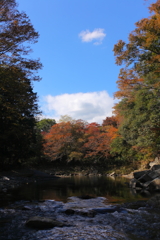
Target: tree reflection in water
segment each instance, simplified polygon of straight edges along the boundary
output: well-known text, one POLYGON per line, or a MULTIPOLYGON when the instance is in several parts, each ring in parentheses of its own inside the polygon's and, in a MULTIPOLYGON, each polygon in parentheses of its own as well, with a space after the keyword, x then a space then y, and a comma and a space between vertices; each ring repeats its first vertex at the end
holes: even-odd
POLYGON ((16 190, 14 195, 16 200, 44 200, 48 199, 53 200, 67 202, 68 197, 75 196, 84 198, 99 197, 105 197, 107 202, 112 204, 116 203, 120 203, 132 201, 137 200, 147 199, 147 197, 140 194, 134 194, 129 188, 127 183, 129 180, 122 178, 113 178, 101 176, 102 177, 96 176, 73 176, 75 177, 59 178, 52 180, 46 181, 42 181, 26 185, 16 190))

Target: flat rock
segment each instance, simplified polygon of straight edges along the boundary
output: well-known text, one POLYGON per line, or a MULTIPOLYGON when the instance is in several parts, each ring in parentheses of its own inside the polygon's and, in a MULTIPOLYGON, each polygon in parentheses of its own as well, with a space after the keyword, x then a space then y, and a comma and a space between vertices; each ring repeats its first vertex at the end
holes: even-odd
POLYGON ((50 218, 37 216, 33 216, 35 217, 30 218, 26 223, 27 226, 32 228, 39 229, 47 229, 55 227, 63 227, 64 225, 64 224, 56 220, 50 218))

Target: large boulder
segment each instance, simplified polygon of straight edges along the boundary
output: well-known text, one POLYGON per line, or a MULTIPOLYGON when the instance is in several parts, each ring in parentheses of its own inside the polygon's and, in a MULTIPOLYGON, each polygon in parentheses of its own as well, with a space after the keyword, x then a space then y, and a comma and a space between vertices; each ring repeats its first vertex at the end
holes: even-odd
POLYGON ((138 171, 137 171, 133 173, 134 177, 130 182, 130 187, 133 189, 140 189, 140 188, 144 190, 145 189, 149 191, 160 191, 160 165, 156 164, 158 165, 153 165, 151 169, 150 170, 138 171))
POLYGON ((160 175, 159 177, 153 180, 149 183, 148 187, 150 191, 159 191, 160 189, 160 175))
POLYGON ((137 171, 133 173, 133 175, 135 179, 139 179, 145 175, 148 171, 149 170, 145 170, 143 171, 137 171))
POLYGON ((159 173, 160 175, 160 165, 155 165, 150 169, 153 171, 155 171, 159 173))

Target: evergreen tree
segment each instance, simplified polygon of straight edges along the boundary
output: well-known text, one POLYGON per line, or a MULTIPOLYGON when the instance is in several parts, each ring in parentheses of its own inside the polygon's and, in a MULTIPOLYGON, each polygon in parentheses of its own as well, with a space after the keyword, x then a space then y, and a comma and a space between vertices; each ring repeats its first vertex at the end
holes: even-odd
POLYGON ((31 42, 35 43, 37 41, 38 35, 25 13, 21 13, 16 9, 17 5, 15 0, 0 0, 0 22, 1 26, 0 33, 0 122, 1 126, 0 133, 0 144, 1 166, 11 164, 16 164, 20 162, 26 162, 29 157, 34 157, 37 153, 37 140, 35 128, 36 120, 35 122, 35 117, 39 112, 37 102, 37 95, 33 92, 32 81, 39 80, 39 76, 36 76, 36 71, 41 67, 41 63, 37 60, 34 61, 24 57, 25 55, 29 54, 30 48, 25 44, 31 42))

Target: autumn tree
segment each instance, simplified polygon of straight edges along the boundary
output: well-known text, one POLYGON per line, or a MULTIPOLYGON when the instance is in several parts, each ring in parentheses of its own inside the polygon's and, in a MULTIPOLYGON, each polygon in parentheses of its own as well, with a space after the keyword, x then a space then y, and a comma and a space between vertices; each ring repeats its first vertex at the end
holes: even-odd
POLYGON ((31 80, 40 80, 39 76, 36 76, 35 73, 41 67, 41 63, 37 60, 34 60, 23 57, 31 52, 31 48, 26 44, 31 43, 36 43, 39 36, 38 32, 36 32, 27 15, 23 12, 20 13, 17 9, 17 4, 15 0, 0 0, 0 22, 1 26, 0 33, 0 62, 3 67, 15 66, 26 72, 27 76, 31 78, 31 80))
POLYGON ((116 128, 112 125, 109 124, 111 123, 109 120, 108 124, 109 123, 108 125, 102 126, 96 123, 91 123, 86 126, 85 133, 85 138, 86 140, 83 147, 84 147, 85 151, 85 157, 86 159, 90 159, 92 162, 93 160, 96 162, 102 162, 107 164, 110 163, 111 154, 110 153, 110 146, 112 141, 117 135, 117 128, 116 128))
POLYGON ((112 116, 110 117, 106 117, 105 121, 104 119, 102 125, 103 126, 112 126, 116 128, 117 126, 118 128, 118 120, 117 116, 112 116))
POLYGON ((67 162, 73 160, 81 160, 83 155, 82 149, 83 141, 84 128, 85 126, 82 120, 76 120, 78 121, 74 121, 74 123, 67 121, 69 122, 61 122, 56 124, 52 126, 50 132, 44 135, 45 143, 44 145, 45 155, 50 158, 51 161, 58 160, 64 160, 67 162))
POLYGON ((128 44, 121 40, 114 46, 114 53, 116 57, 116 61, 117 65, 125 65, 120 71, 119 78, 117 82, 119 90, 114 95, 121 100, 115 105, 115 111, 122 120, 119 129, 120 136, 114 141, 115 145, 114 147, 121 143, 121 148, 116 150, 119 151, 127 146, 127 152, 138 153, 137 157, 141 158, 154 156, 160 147, 159 136, 160 131, 159 120, 160 119, 159 112, 160 107, 159 103, 160 85, 159 76, 160 78, 160 50, 159 46, 160 38, 160 0, 157 0, 156 3, 150 5, 149 9, 151 14, 148 18, 144 18, 137 22, 135 30, 130 33, 128 44))
POLYGON ((131 67, 131 69, 135 71, 141 76, 145 76, 151 72, 155 72, 159 77, 160 51, 159 47, 160 29, 160 0, 157 0, 156 3, 152 4, 149 8, 151 14, 148 18, 144 18, 139 21, 135 24, 136 28, 129 35, 129 42, 125 43, 123 40, 119 40, 117 44, 114 47, 114 53, 116 57, 116 64, 119 65, 125 64, 125 68, 131 67))
POLYGON ((32 60, 24 56, 30 53, 30 48, 26 43, 35 43, 38 38, 38 34, 34 29, 30 21, 25 13, 20 13, 17 9, 17 5, 15 0, 0 0, 0 27, 1 25, 0 34, 0 108, 1 112, 0 117, 1 126, 0 143, 1 165, 8 164, 16 164, 25 161, 30 157, 34 157, 36 154, 36 141, 37 143, 35 128, 36 120, 35 122, 35 117, 39 112, 37 102, 37 95, 33 92, 32 81, 39 80, 39 76, 36 75, 37 70, 42 67, 39 60, 32 60))
POLYGON ((43 136, 45 141, 44 145, 45 155, 52 161, 58 160, 59 161, 64 160, 65 162, 69 162, 73 160, 82 162, 94 164, 95 163, 103 163, 110 164, 110 146, 113 139, 117 137, 117 128, 113 126, 115 124, 115 120, 113 116, 114 121, 108 121, 113 124, 102 126, 97 123, 87 123, 81 120, 77 120, 65 122, 61 122, 53 125, 50 131, 43 136))

